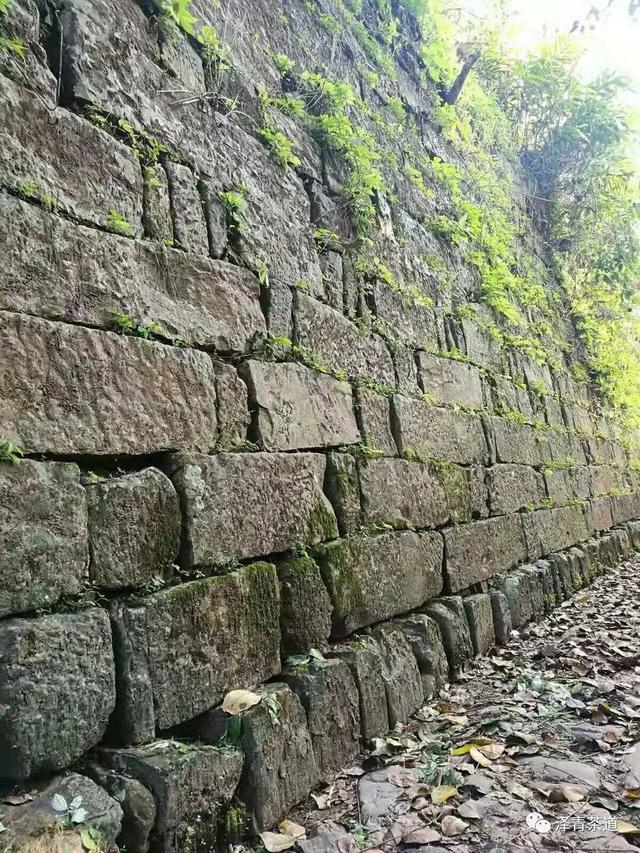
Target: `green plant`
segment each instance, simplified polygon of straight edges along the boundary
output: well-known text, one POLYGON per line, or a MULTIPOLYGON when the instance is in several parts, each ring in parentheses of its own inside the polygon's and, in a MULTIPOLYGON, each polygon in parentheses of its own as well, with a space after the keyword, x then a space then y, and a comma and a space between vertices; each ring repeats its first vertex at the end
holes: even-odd
POLYGON ((190 35, 195 35, 195 27, 197 20, 192 11, 191 4, 191 0, 163 0, 162 7, 162 17, 166 20, 168 20, 190 35))
POLYGON ((3 440, 4 441, 0 441, 0 462, 3 462, 13 464, 18 464, 24 455, 24 451, 22 447, 15 442, 3 440))
POLYGON ((295 62, 285 54, 281 53, 271 53, 270 57, 274 63, 279 73, 284 77, 290 74, 295 66, 295 62))
POLYGON ((246 225, 246 219, 245 215, 246 201, 245 197, 246 191, 244 185, 239 185, 232 189, 219 192, 219 196, 225 209, 227 216, 229 230, 231 234, 238 236, 242 234, 246 225))
POLYGON ((118 211, 112 208, 109 211, 106 222, 106 226, 108 230, 120 235, 129 237, 133 236, 133 228, 124 215, 118 211))
POLYGON ((293 142, 281 132, 268 127, 263 127, 258 133, 282 167, 298 167, 301 163, 300 158, 295 154, 293 142))

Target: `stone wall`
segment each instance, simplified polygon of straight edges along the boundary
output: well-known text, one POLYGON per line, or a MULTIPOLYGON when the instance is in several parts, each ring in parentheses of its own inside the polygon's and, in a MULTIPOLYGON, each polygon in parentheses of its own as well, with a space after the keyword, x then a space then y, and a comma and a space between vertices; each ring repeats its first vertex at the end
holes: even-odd
MULTIPOLYGON (((558 286, 547 280, 555 328, 541 333, 546 362, 497 342, 493 329, 502 322, 478 300, 478 284, 458 249, 432 234, 427 222, 443 202, 436 190, 420 193, 401 167, 406 138, 388 132, 392 99, 403 102, 409 134, 425 156, 460 162, 429 116, 432 98, 410 46, 398 51, 395 78, 372 83, 373 4, 336 34, 325 19, 346 14, 340 3, 194 2, 198 18, 224 34, 226 55, 214 63, 193 38, 159 23, 152 0, 64 0, 58 17, 32 0, 12 0, 4 28, 27 47, 21 60, 0 53, 0 340, 0 440, 21 446, 25 459, 0 465, 0 776, 5 789, 28 786, 34 799, 3 811, 0 848, 50 821, 52 793, 82 797, 91 823, 126 851, 210 850, 239 821, 243 803, 255 829, 270 827, 322 780, 355 760, 361 743, 405 719, 472 657, 589 581, 594 572, 628 553, 635 526, 604 532, 640 516, 640 483, 634 452, 587 383, 573 378, 581 343, 558 304, 558 286), (278 127, 295 143, 299 165, 284 166, 263 142, 261 90, 286 93, 293 83, 277 71, 274 53, 352 85, 367 106, 371 133, 383 138, 390 154, 381 164, 389 191, 375 194, 375 221, 363 251, 344 197, 345 163, 289 115, 278 114, 278 127), (264 700, 244 714, 241 731, 220 741, 229 721, 219 707, 227 691, 253 687, 264 700)), ((394 6, 400 25, 411 32, 415 24, 394 6)))

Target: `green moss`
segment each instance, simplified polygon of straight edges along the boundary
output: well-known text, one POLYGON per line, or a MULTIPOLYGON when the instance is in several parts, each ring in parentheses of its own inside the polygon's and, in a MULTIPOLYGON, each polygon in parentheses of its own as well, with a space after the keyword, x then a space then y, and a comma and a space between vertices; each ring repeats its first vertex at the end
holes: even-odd
POLYGON ((319 542, 328 539, 335 538, 338 534, 337 526, 335 516, 332 510, 327 505, 324 500, 319 500, 309 514, 307 526, 307 531, 310 538, 313 542, 319 542))
POLYGON ((335 610, 341 613, 356 613, 362 609, 365 603, 363 596, 359 574, 359 570, 363 557, 360 551, 360 540, 355 539, 334 541, 317 550, 316 555, 323 579, 329 590, 335 610))

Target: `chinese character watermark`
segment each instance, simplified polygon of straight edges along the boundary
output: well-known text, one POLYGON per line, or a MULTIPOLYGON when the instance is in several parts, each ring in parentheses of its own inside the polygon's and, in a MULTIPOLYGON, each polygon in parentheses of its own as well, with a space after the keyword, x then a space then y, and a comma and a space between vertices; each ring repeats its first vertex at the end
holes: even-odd
POLYGON ((557 821, 553 824, 540 813, 534 812, 528 815, 526 819, 527 826, 533 829, 540 834, 547 834, 552 831, 559 831, 563 832, 572 831, 585 831, 594 832, 617 831, 617 819, 612 817, 608 818, 596 817, 586 817, 574 816, 557 821))

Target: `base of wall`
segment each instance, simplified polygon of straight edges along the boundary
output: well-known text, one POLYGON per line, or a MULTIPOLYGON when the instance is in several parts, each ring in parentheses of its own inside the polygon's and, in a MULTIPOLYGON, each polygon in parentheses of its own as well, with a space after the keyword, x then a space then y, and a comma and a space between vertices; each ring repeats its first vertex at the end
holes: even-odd
POLYGON ((581 544, 512 570, 460 595, 438 597, 416 612, 380 624, 324 651, 290 658, 278 680, 259 687, 251 701, 256 703, 236 717, 216 708, 147 745, 123 749, 100 748, 71 772, 29 789, 31 800, 7 807, 0 817, 6 830, 0 836, 0 850, 19 850, 22 839, 56 828, 46 842, 54 852, 62 835, 55 816, 69 822, 73 800, 85 811, 77 828, 91 829, 102 849, 172 853, 220 850, 253 832, 272 827, 324 780, 355 761, 364 743, 405 721, 450 680, 454 680, 469 660, 496 645, 508 644, 512 631, 540 618, 640 547, 640 521, 632 521, 581 544), (60 794, 70 809, 63 807, 55 795, 60 794))

